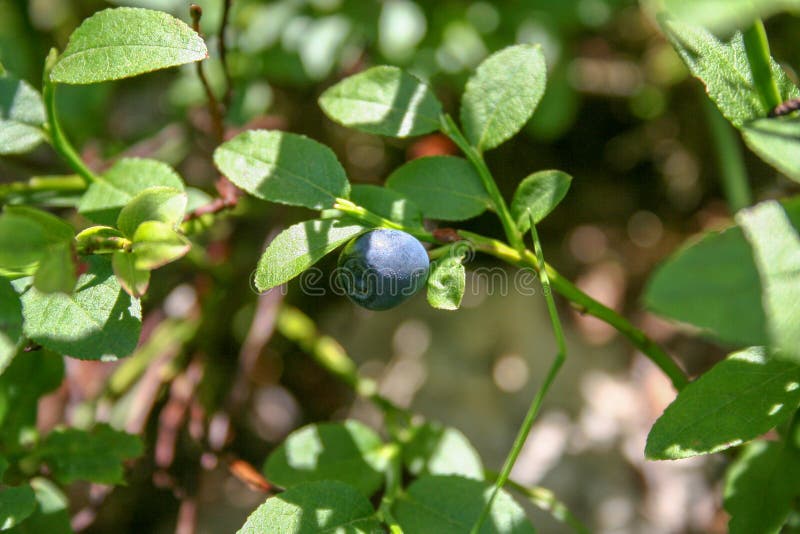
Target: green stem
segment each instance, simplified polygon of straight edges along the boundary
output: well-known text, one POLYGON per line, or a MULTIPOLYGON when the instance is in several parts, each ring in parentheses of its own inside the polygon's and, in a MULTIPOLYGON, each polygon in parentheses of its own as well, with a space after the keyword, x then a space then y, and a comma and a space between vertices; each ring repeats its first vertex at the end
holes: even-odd
POLYGON ((743 33, 745 49, 753 77, 754 84, 766 109, 771 110, 783 101, 775 79, 772 74, 770 49, 765 29, 763 23, 759 18, 743 33))
MULTIPOLYGON (((613 327, 629 339, 629 341, 654 363, 669 377, 674 387, 679 391, 688 383, 688 379, 677 363, 643 332, 635 327, 621 315, 597 301, 572 284, 551 266, 544 263, 553 289, 567 299, 580 311, 600 319, 613 327)), ((540 263, 534 254, 527 250, 521 253, 500 241, 462 230, 458 234, 470 241, 477 250, 496 257, 513 265, 521 267, 531 267, 540 272, 540 263)))
POLYGON ((736 212, 752 204, 752 197, 743 156, 735 130, 720 113, 712 102, 706 98, 703 98, 705 111, 708 118, 712 142, 714 143, 722 184, 727 201, 732 212, 736 212))
MULTIPOLYGON (((495 482, 494 489, 482 512, 472 529, 472 534, 477 534, 489 514, 494 500, 499 492, 508 480, 514 465, 522 450, 541 407, 543 401, 566 358, 566 344, 563 330, 553 298, 547 269, 539 269, 540 279, 552 326, 557 343, 558 351, 541 387, 537 392, 531 404, 515 439, 513 445, 495 482)), ((534 218, 530 214, 531 226, 531 233, 539 265, 546 265, 542 249, 534 223, 534 218)))
POLYGON ((441 131, 451 139, 462 151, 475 168, 487 192, 492 200, 495 209, 504 229, 508 241, 515 249, 520 250, 525 249, 522 236, 494 179, 489 170, 482 155, 478 150, 471 146, 451 117, 444 113, 441 117, 441 131))
POLYGON ((346 199, 337 198, 333 208, 357 220, 373 226, 392 229, 401 230, 412 235, 420 240, 433 243, 438 243, 432 233, 422 230, 410 228, 379 216, 356 204, 346 199))
POLYGON ((73 175, 65 176, 47 176, 33 177, 26 181, 14 182, 4 184, 0 184, 0 202, 4 202, 7 198, 18 197, 28 199, 38 195, 51 193, 69 195, 83 193, 86 189, 86 183, 84 179, 79 176, 73 175))
POLYGON ((63 157, 72 169, 88 183, 96 181, 97 177, 84 163, 66 137, 59 123, 56 110, 55 85, 50 79, 50 72, 57 59, 57 52, 52 48, 45 62, 43 77, 43 97, 47 118, 47 127, 52 145, 57 152, 63 157))

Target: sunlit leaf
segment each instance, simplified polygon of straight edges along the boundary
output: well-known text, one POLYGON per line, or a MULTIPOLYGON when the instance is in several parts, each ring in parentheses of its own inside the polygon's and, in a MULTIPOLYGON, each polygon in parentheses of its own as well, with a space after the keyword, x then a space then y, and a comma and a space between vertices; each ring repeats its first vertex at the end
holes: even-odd
POLYGON ((100 11, 85 20, 72 34, 66 48, 51 71, 50 77, 53 82, 76 84, 88 84, 130 77, 152 71, 201 60, 207 57, 208 53, 203 39, 185 23, 163 12, 137 8, 113 8, 100 11))
POLYGON ((214 163, 234 184, 255 196, 265 200, 317 209, 332 208, 336 198, 348 198, 350 188, 343 168, 329 148, 305 136, 277 131, 249 130, 218 146, 214 154, 214 163))
POLYGON ((649 433, 645 453, 649 459, 675 459, 717 452, 743 443, 759 436, 792 416, 800 403, 800 366, 773 358, 769 358, 764 348, 752 348, 732 354, 680 391, 676 399, 656 422, 649 433))
POLYGON ((282 232, 270 243, 259 261, 255 275, 255 284, 259 291, 265 291, 290 280, 312 266, 318 261, 341 245, 367 230, 363 226, 342 221, 326 220, 313 220, 293 225, 282 232))
POLYGON ((374 134, 396 137, 405 137, 419 135, 437 130, 440 124, 439 120, 442 110, 441 105, 432 91, 426 84, 410 74, 396 67, 386 66, 378 66, 349 77, 325 91, 319 99, 320 106, 331 119, 343 125, 374 134))
POLYGON ((370 496, 381 486, 384 480, 383 470, 387 460, 381 452, 383 444, 375 432, 357 421, 348 420, 341 424, 335 423, 312 424, 295 431, 270 455, 264 466, 264 471, 267 479, 280 486, 289 488, 308 482, 328 480, 335 480, 346 483, 362 492, 366 496, 370 496))
POLYGON ((469 162, 461 158, 450 156, 433 156, 415 159, 397 168, 387 179, 386 186, 402 194, 413 201, 422 211, 423 215, 430 218, 451 221, 459 221, 474 217, 485 211, 492 204, 480 178, 469 162))

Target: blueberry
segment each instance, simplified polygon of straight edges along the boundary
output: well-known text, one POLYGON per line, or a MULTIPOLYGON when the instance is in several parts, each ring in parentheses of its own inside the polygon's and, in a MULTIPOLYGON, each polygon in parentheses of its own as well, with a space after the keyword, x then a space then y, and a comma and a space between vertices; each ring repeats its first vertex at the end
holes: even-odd
POLYGON ((426 250, 418 240, 406 232, 388 229, 377 229, 366 233, 350 241, 343 250, 338 261, 338 282, 350 299, 357 304, 371 310, 384 310, 397 306, 421 289, 425 284, 429 270, 429 260, 426 250))

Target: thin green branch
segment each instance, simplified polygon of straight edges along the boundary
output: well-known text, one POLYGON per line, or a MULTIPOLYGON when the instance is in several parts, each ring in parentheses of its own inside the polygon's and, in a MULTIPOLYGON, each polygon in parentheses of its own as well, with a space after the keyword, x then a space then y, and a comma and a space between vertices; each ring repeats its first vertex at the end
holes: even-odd
POLYGON ((745 49, 753 77, 754 84, 765 107, 770 110, 781 104, 782 98, 775 79, 772 74, 770 49, 764 25, 761 19, 757 19, 743 34, 745 49))
POLYGON ((43 74, 43 97, 47 118, 47 129, 52 146, 66 161, 74 171, 89 183, 97 181, 98 177, 87 167, 64 134, 57 117, 55 91, 56 86, 50 79, 50 72, 58 58, 57 49, 53 48, 46 59, 43 74))
POLYGON ((338 198, 334 205, 334 209, 350 216, 355 219, 377 227, 387 228, 401 230, 412 235, 418 239, 428 242, 435 243, 437 242, 432 233, 414 228, 410 228, 379 216, 356 204, 349 200, 338 198))
MULTIPOLYGON (((573 304, 579 311, 593 316, 607 323, 628 338, 630 342, 662 370, 670 379, 674 387, 679 391, 688 384, 688 379, 683 371, 672 358, 643 332, 635 327, 630 322, 615 311, 597 301, 579 289, 551 266, 545 263, 545 267, 553 289, 573 304)), ((521 267, 531 267, 541 272, 540 263, 535 254, 527 250, 521 253, 508 245, 497 240, 462 230, 458 234, 470 241, 477 250, 496 257, 513 265, 521 267)))
POLYGON ((714 145, 722 184, 726 199, 732 212, 736 212, 752 204, 752 197, 743 155, 739 142, 738 136, 734 129, 720 113, 712 102, 703 96, 704 105, 711 133, 711 138, 714 145))
POLYGON ((5 184, 0 184, 0 202, 5 202, 10 199, 16 200, 20 199, 33 203, 38 199, 43 199, 58 195, 76 195, 82 193, 86 190, 86 181, 82 177, 75 175, 67 175, 63 176, 43 176, 33 177, 26 181, 13 182, 5 184))
POLYGON ((520 250, 525 249, 522 236, 513 219, 506 203, 480 152, 471 146, 451 117, 444 113, 441 117, 441 131, 451 139, 462 151, 475 168, 481 179, 484 186, 492 201, 498 216, 502 224, 508 241, 515 249, 520 250))
MULTIPOLYGON (((558 351, 541 387, 537 392, 520 427, 511 449, 495 482, 493 490, 471 532, 477 534, 489 514, 494 500, 499 492, 508 480, 514 465, 526 442, 544 399, 556 377, 566 358, 566 344, 563 330, 553 298, 547 269, 539 269, 539 275, 553 330, 557 343, 558 351)), ((529 213, 531 222, 531 233, 539 265, 546 265, 541 245, 537 234, 533 215, 529 213)))

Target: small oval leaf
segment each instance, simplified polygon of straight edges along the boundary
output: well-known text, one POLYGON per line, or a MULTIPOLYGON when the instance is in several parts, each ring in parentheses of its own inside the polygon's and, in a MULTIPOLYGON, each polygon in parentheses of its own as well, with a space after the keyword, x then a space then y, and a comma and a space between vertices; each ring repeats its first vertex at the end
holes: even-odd
POLYGON ((344 170, 331 149, 305 136, 278 131, 252 130, 240 134, 219 146, 214 153, 214 161, 219 170, 236 185, 254 196, 269 201, 307 207, 313 209, 333 208, 336 198, 348 198, 350 187, 344 170))
POLYGON ((462 126, 467 138, 471 144, 481 150, 486 150, 496 147, 516 134, 532 116, 545 91, 546 79, 546 66, 544 56, 539 45, 522 44, 509 47, 497 52, 482 62, 467 83, 462 100, 460 113, 462 126))
POLYGON ((401 193, 413 201, 422 211, 425 217, 449 221, 459 221, 474 217, 482 213, 491 205, 491 201, 477 173, 472 165, 462 158, 451 156, 433 156, 415 159, 396 169, 385 182, 387 187, 401 193))
POLYGON ((53 82, 73 84, 88 84, 131 77, 144 73, 201 60, 208 56, 207 48, 202 38, 184 22, 164 12, 138 8, 123 7, 101 10, 85 20, 72 34, 66 48, 51 71, 50 77, 53 82))
POLYGON ((463 256, 454 254, 450 254, 432 263, 430 272, 427 282, 427 299, 430 305, 434 308, 446 310, 457 310, 460 306, 464 294, 466 277, 465 269, 462 263, 463 256))
POLYGON ((564 172, 553 170, 546 170, 531 174, 522 181, 515 192, 511 205, 512 214, 520 231, 524 233, 530 229, 530 215, 532 215, 536 224, 542 220, 562 201, 570 187, 572 177, 564 172))
POLYGON ((187 203, 187 195, 183 191, 168 187, 152 187, 141 192, 135 197, 121 210, 117 220, 117 226, 127 237, 133 237, 140 224, 149 221, 158 221, 166 224, 174 228, 182 221, 187 203))
POLYGON ((319 99, 319 104, 328 117, 340 124, 370 133, 399 138, 419 135, 437 130, 442 109, 440 103, 430 88, 423 82, 412 75, 396 67, 386 66, 377 66, 347 78, 325 91, 319 99))
POLYGON ((333 250, 366 230, 364 226, 335 220, 313 220, 293 225, 282 232, 270 243, 259 261, 255 275, 255 283, 258 291, 264 291, 288 281, 300 274, 333 250))

